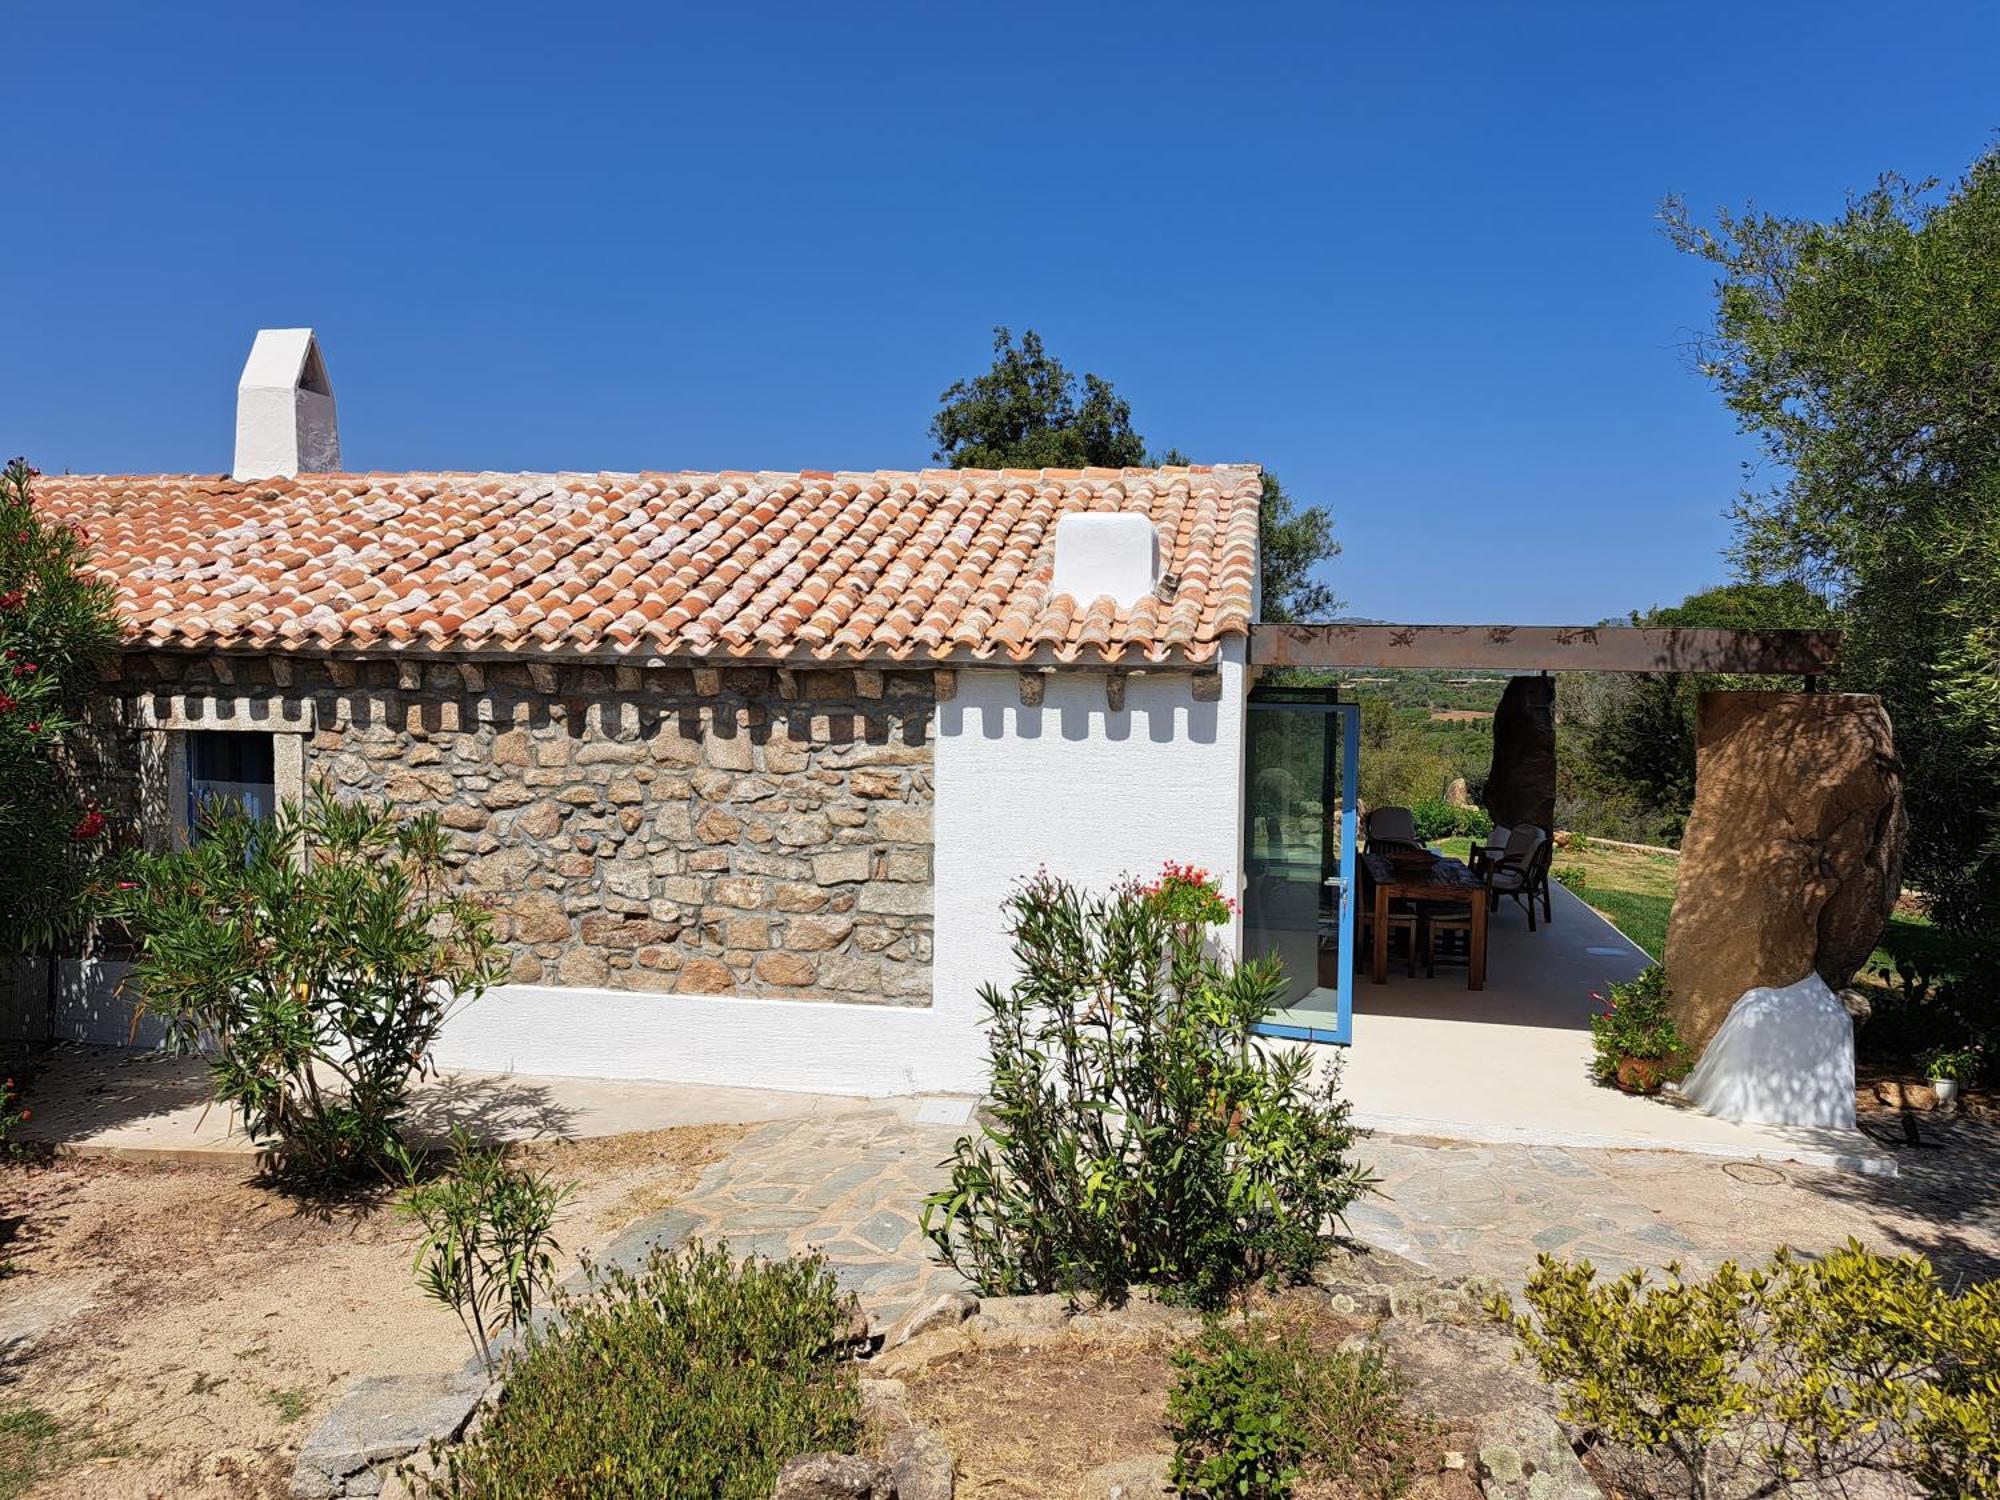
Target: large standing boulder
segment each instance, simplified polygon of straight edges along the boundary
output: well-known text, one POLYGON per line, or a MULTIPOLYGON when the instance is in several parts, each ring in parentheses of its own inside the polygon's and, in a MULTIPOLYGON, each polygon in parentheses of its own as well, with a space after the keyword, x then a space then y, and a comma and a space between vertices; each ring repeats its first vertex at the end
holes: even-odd
POLYGON ((1676 1021, 1691 1048, 1704 1049, 1733 1007, 1751 989, 1789 987, 1816 971, 1834 991, 1848 984, 1875 946, 1897 897, 1905 835, 1901 764, 1896 758, 1890 724, 1878 698, 1860 695, 1717 691, 1702 693, 1698 707, 1696 793, 1683 844, 1665 954, 1676 1021))
POLYGON ((1552 831, 1557 782, 1555 699, 1555 678, 1547 676, 1518 676, 1510 679, 1493 718, 1493 757, 1483 793, 1484 803, 1496 826, 1509 827, 1526 824, 1552 831))

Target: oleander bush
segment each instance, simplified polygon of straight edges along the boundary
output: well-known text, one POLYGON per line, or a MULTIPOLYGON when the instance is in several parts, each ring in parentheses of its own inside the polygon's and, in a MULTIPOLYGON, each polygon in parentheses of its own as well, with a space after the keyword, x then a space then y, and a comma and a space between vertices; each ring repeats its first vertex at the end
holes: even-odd
POLYGON ((255 819, 234 803, 204 809, 195 842, 185 849, 136 859, 118 904, 140 940, 137 973, 144 1011, 163 1020, 173 1046, 208 1058, 217 1099, 238 1109, 276 1175, 318 1190, 391 1175, 411 1087, 429 1068, 431 1050, 449 1015, 498 979, 501 970, 488 912, 452 886, 438 819, 337 801, 322 784, 302 803, 284 802, 270 819, 255 819))
POLYGON ((655 1500, 669 1496, 701 1496, 719 1500, 767 1500, 783 1463, 806 1452, 852 1451, 859 1436, 860 1402, 850 1347, 853 1301, 820 1257, 735 1262, 725 1247, 694 1244, 674 1253, 658 1249, 638 1272, 592 1270, 587 1293, 557 1295, 556 1319, 506 1360, 504 1392, 466 1443, 434 1450, 428 1494, 455 1500, 655 1500))
POLYGON ((1167 1423, 1175 1444, 1170 1476, 1179 1494, 1207 1500, 1282 1500, 1303 1480, 1371 1500, 1389 1500, 1405 1491, 1414 1475, 1413 1449, 1422 1425, 1404 1409, 1402 1386, 1377 1351, 1322 1347, 1303 1323, 1211 1324, 1200 1340, 1174 1351, 1175 1383, 1168 1396, 1167 1423))
POLYGON ((1711 1495, 1776 1492, 1804 1481, 1833 1486, 1869 1472, 1900 1474, 1926 1494, 1988 1500, 2000 1496, 2000 1285, 1987 1282, 1952 1291, 1922 1256, 1883 1257, 1850 1240, 1844 1248, 1814 1260, 1781 1249, 1767 1266, 1745 1270, 1730 1262, 1700 1279, 1670 1265, 1659 1282, 1640 1269, 1601 1283, 1590 1263, 1540 1258, 1524 1289, 1525 1312, 1499 1296, 1491 1310, 1519 1336, 1526 1355, 1561 1394, 1564 1419, 1592 1430, 1636 1492, 1711 1495))
POLYGON ((1357 1137, 1331 1067, 1318 1083, 1307 1051, 1262 1046, 1252 1029, 1282 998, 1285 980, 1275 960, 1236 964, 1210 951, 1208 925, 1226 914, 1216 893, 1199 902, 1178 888, 1170 902, 1135 882, 1099 894, 1041 875, 1005 902, 1019 976, 1008 988, 985 987, 992 1100, 978 1134, 959 1139, 949 1163, 949 1184, 924 1202, 923 1226, 940 1254, 987 1294, 1069 1291, 1116 1298, 1134 1283, 1151 1283, 1198 1305, 1216 1305, 1248 1278, 1305 1276, 1323 1258, 1337 1218, 1373 1181, 1348 1155, 1357 1137))
POLYGON ((504 1146, 479 1143, 461 1128, 453 1131, 449 1160, 441 1173, 425 1178, 426 1162, 399 1146, 392 1153, 409 1184, 397 1210, 423 1230, 413 1268, 419 1287, 432 1299, 454 1310, 486 1369, 495 1369, 494 1339, 506 1330, 527 1325, 537 1300, 553 1289, 558 1245, 551 1230, 568 1190, 541 1174, 509 1163, 504 1146))

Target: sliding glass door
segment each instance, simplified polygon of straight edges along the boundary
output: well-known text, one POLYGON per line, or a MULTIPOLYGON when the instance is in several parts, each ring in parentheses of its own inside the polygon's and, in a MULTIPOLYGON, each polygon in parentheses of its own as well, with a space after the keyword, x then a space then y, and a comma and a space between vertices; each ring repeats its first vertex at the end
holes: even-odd
POLYGON ((1359 709, 1336 701, 1333 689, 1261 688, 1252 692, 1248 705, 1244 843, 1247 880, 1243 917, 1243 953, 1246 958, 1276 957, 1283 963, 1287 986, 1281 1002, 1260 1029, 1267 1034, 1311 1041, 1345 1043, 1350 1040, 1355 918, 1356 771, 1359 741, 1359 709))

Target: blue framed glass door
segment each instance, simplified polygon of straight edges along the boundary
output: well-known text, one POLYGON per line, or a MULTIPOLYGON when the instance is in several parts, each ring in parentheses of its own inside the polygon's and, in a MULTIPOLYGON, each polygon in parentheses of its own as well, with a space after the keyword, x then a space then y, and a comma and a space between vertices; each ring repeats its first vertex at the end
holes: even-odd
POLYGON ((1360 723, 1358 705, 1338 703, 1333 689, 1259 687, 1249 698, 1246 726, 1243 957, 1277 956, 1284 965, 1287 986, 1280 1004, 1257 1029, 1261 1034, 1318 1043, 1350 1043, 1356 919, 1356 795, 1360 723))

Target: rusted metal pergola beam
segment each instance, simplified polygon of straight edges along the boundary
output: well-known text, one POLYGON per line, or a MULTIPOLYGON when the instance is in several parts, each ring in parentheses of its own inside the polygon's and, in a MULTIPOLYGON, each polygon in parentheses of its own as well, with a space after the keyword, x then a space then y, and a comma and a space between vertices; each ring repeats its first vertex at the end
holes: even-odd
POLYGON ((1757 630, 1592 626, 1560 626, 1259 623, 1251 628, 1250 663, 1271 667, 1503 670, 1518 673, 1545 671, 1726 673, 1744 675, 1824 675, 1838 666, 1840 633, 1826 630, 1757 630))

